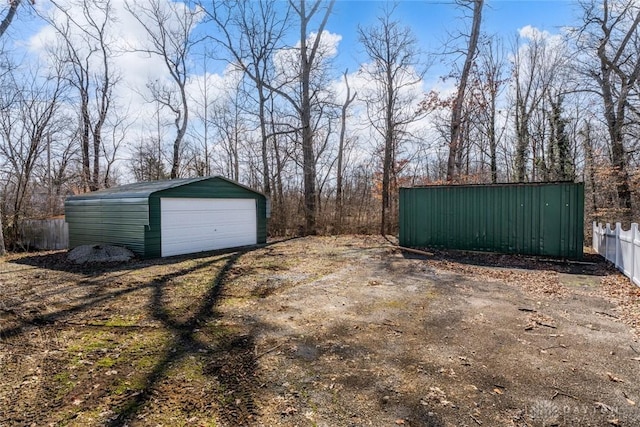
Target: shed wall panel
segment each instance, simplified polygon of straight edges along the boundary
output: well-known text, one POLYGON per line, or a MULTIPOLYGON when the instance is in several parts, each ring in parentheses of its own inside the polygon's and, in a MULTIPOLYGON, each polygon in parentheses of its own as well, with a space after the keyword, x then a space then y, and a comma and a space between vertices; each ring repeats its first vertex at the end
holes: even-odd
POLYGON ((445 186, 406 188, 400 189, 400 244, 404 246, 445 248, 577 258, 581 258, 583 253, 583 234, 584 186, 579 183, 552 183, 546 184, 527 184, 472 186, 445 186))
POLYGON ((87 244, 109 244, 125 246, 139 255, 143 255, 145 246, 144 231, 145 227, 148 223, 148 203, 146 198, 134 199, 115 199, 67 200, 65 204, 65 218, 69 227, 69 248, 87 244))

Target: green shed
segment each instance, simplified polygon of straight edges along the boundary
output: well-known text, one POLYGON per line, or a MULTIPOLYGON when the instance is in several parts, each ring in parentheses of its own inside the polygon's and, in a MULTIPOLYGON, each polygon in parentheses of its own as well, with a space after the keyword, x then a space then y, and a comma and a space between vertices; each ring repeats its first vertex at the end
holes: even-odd
POLYGON ((399 222, 399 241, 402 246, 413 247, 427 247, 562 257, 577 259, 583 257, 584 225, 584 187, 582 183, 558 182, 546 183, 429 186, 400 189, 399 222))
POLYGON ((112 244, 126 247, 144 258, 161 257, 265 243, 267 230, 267 199, 263 194, 226 178, 215 176, 135 183, 70 197, 65 200, 65 217, 68 224, 70 248, 87 244, 112 244))

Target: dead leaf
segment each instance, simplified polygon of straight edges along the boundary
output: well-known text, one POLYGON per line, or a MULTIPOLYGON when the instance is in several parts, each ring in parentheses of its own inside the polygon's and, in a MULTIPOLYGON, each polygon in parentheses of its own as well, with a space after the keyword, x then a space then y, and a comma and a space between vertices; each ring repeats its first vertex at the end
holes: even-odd
POLYGON ((639 361, 640 361, 640 357, 635 357, 630 360, 639 361))
POLYGON ((602 413, 607 412, 611 412, 613 411, 611 407, 601 402, 595 402, 594 405, 597 408, 595 409, 599 409, 602 413))
POLYGON ((504 392, 498 388, 494 388, 493 391, 497 394, 501 395, 505 393, 504 392))
POLYGON ((298 411, 296 408, 292 407, 288 407, 280 413, 283 415, 291 415, 297 413, 298 411))
POLYGON ((625 381, 613 375, 612 373, 608 372, 607 373, 610 381, 617 382, 621 382, 621 383, 625 382, 625 381))
POLYGON ((398 425, 403 425, 405 424, 405 420, 403 419, 398 419, 394 422, 398 425))
POLYGON ((610 425, 617 426, 621 426, 620 420, 618 419, 611 419, 613 420, 608 420, 608 422, 610 425))

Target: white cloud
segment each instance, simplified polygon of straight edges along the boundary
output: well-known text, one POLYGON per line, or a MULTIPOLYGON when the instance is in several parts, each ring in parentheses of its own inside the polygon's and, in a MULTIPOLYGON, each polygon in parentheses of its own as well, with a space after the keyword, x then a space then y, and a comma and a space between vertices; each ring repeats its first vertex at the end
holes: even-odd
POLYGON ((559 47, 564 44, 564 40, 562 34, 553 34, 545 30, 541 30, 536 27, 528 25, 519 29, 518 30, 518 35, 526 41, 535 42, 543 42, 549 46, 554 47, 559 47))
MULTIPOLYGON (((281 82, 290 81, 296 78, 299 73, 300 62, 299 55, 301 44, 299 40, 294 47, 284 48, 275 53, 274 62, 278 75, 281 76, 281 82)), ((335 57, 338 52, 338 47, 343 36, 325 30, 322 34, 319 45, 315 63, 320 64, 335 57)), ((306 41, 309 50, 313 45, 319 33, 313 32, 308 37, 306 41)))
MULTIPOLYGON (((170 76, 165 63, 159 56, 143 52, 148 45, 148 32, 126 8, 124 0, 111 0, 111 20, 106 28, 107 42, 111 50, 109 61, 111 70, 118 80, 113 90, 115 106, 113 112, 114 116, 126 115, 132 123, 128 130, 125 146, 131 148, 149 135, 157 135, 157 104, 150 101, 151 97, 147 85, 152 81, 170 82, 170 76)), ((89 51, 86 31, 92 31, 78 0, 57 0, 58 9, 48 2, 36 2, 40 14, 62 27, 67 21, 64 9, 71 19, 70 32, 69 36, 81 55, 86 56, 89 51)), ((187 85, 188 96, 191 101, 192 123, 197 126, 195 115, 202 100, 202 88, 206 86, 210 100, 218 96, 224 91, 236 85, 238 75, 230 66, 219 74, 211 73, 204 74, 201 69, 190 73, 187 85)), ((51 24, 44 24, 38 31, 26 40, 26 47, 29 54, 46 64, 52 65, 54 60, 50 53, 63 44, 57 30, 51 24)), ((165 0, 161 0, 161 7, 176 8, 178 16, 183 8, 188 8, 187 4, 165 0)), ((101 57, 95 53, 90 63, 94 71, 99 73, 101 57)), ((173 114, 166 110, 161 113, 161 122, 173 123, 173 114)), ((167 127, 165 134, 166 143, 170 143, 174 136, 172 127, 167 127)), ((92 7, 91 12, 98 21, 104 18, 104 14, 98 9, 92 7)), ((130 152, 120 152, 120 156, 126 165, 130 152)), ((171 28, 178 26, 176 21, 167 25, 171 28)), ((70 105, 68 111, 74 111, 74 106, 70 105)), ((203 17, 196 17, 196 21, 203 17)))

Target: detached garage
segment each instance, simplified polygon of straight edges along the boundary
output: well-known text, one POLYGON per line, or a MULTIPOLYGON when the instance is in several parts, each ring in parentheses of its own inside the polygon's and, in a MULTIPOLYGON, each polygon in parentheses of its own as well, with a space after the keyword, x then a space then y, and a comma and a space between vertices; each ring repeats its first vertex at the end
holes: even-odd
POLYGON ((127 247, 138 255, 146 258, 161 257, 266 243, 267 200, 263 194, 223 177, 205 177, 136 183, 70 197, 65 201, 65 217, 68 224, 70 248, 87 244, 109 244, 127 247))

